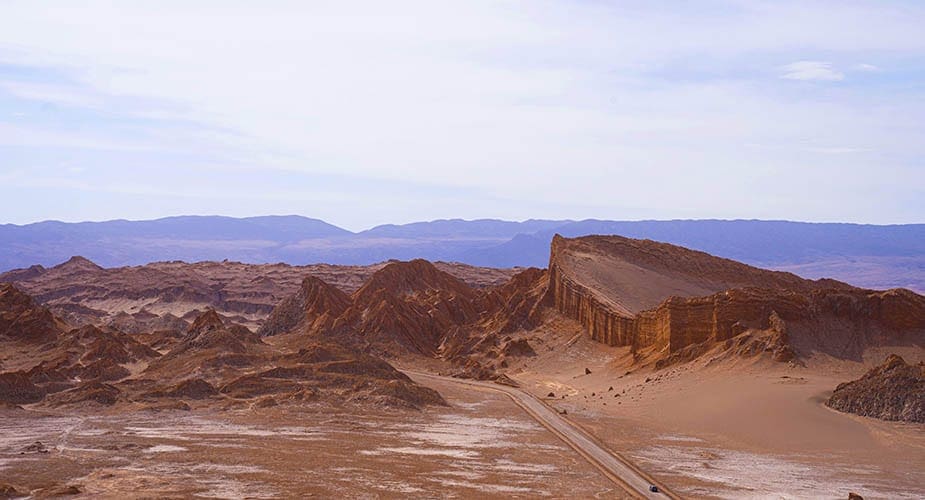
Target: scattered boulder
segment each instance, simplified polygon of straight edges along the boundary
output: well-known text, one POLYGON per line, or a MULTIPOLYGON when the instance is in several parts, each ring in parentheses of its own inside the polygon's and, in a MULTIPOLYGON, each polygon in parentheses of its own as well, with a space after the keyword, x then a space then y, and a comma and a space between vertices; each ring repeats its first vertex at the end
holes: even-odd
POLYGON ((509 340, 502 344, 500 351, 500 354, 504 356, 512 356, 531 357, 536 356, 536 353, 530 344, 526 339, 520 339, 516 340, 509 340))
POLYGON ((25 447, 21 450, 25 453, 43 453, 41 454, 49 453, 49 451, 45 445, 41 441, 37 441, 25 447))

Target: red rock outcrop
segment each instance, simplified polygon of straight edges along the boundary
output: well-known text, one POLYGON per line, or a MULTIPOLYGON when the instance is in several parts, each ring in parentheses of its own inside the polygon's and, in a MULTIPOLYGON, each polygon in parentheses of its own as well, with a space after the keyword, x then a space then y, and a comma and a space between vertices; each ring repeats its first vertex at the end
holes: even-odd
MULTIPOLYGON (((299 292, 281 303, 271 315, 261 333, 272 334, 298 332, 394 353, 413 353, 461 361, 472 352, 494 349, 504 340, 500 337, 522 328, 531 328, 540 322, 540 301, 545 291, 546 275, 542 269, 523 270, 502 286, 485 289, 475 289, 423 259, 407 262, 393 261, 375 273, 350 297, 314 277, 307 278, 299 292)), ((514 351, 523 350, 526 346, 519 345, 514 351)))
POLYGON ((66 328, 63 322, 57 319, 47 308, 40 306, 29 296, 10 284, 0 285, 0 338, 7 338, 32 343, 42 343, 55 340, 62 331, 66 328))
POLYGON ((197 399, 203 399, 217 395, 218 391, 209 383, 202 379, 196 378, 184 380, 172 387, 163 394, 167 397, 197 399))
MULTIPOLYGON (((130 334, 140 334, 166 330, 182 331, 186 331, 190 324, 186 321, 168 312, 160 315, 152 313, 143 308, 141 311, 131 314, 121 311, 109 317, 101 316, 97 324, 103 324, 123 332, 130 334)), ((86 317, 90 315, 85 312, 81 316, 86 317)))
POLYGON ((415 260, 408 262, 393 262, 378 271, 356 292, 351 296, 350 305, 333 324, 331 330, 341 337, 365 344, 373 344, 388 350, 396 349, 428 355, 435 354, 446 332, 474 321, 480 316, 475 303, 478 292, 448 273, 441 271, 428 261, 415 260))
POLYGON ((547 274, 544 270, 529 268, 515 275, 508 283, 483 292, 476 300, 477 307, 480 311, 478 321, 447 331, 438 350, 440 357, 461 362, 465 365, 470 362, 478 363, 479 369, 472 365, 462 372, 490 378, 495 376, 472 356, 480 357, 484 363, 495 363, 500 366, 504 364, 504 358, 508 356, 528 355, 533 350, 526 339, 512 340, 510 335, 519 330, 530 330, 542 324, 543 300, 548 283, 547 274))
POLYGON ((836 389, 826 403, 830 407, 840 411, 894 421, 925 422, 925 364, 909 365, 899 356, 892 353, 883 364, 868 371, 864 376, 857 380, 841 384, 836 389))
POLYGON ((212 331, 221 329, 225 326, 222 318, 218 315, 214 309, 208 309, 207 311, 199 315, 188 328, 187 333, 189 338, 194 338, 212 331))
POLYGON ((257 333, 261 336, 269 336, 294 331, 320 332, 332 329, 337 319, 349 308, 351 301, 349 295, 313 276, 308 276, 303 281, 301 287, 297 293, 285 299, 275 307, 267 319, 257 333))
POLYGON ((372 402, 380 405, 406 407, 418 409, 428 405, 445 405, 443 398, 435 391, 417 384, 382 359, 339 344, 315 342, 304 347, 297 352, 280 357, 273 362, 273 367, 254 373, 242 374, 222 385, 219 390, 222 395, 238 400, 250 400, 260 397, 255 404, 263 406, 270 402, 266 398, 272 396, 274 405, 281 401, 299 401, 334 395, 347 402, 360 403, 372 402))
POLYGON ((219 357, 226 354, 248 355, 265 345, 258 336, 245 327, 231 323, 226 324, 216 311, 209 309, 195 318, 187 330, 185 337, 173 345, 169 351, 152 365, 159 367, 174 366, 176 370, 182 372, 189 366, 199 363, 207 365, 219 357))
POLYGON ((76 352, 82 352, 78 360, 87 363, 102 360, 118 363, 129 363, 158 357, 159 353, 139 342, 133 337, 120 332, 107 329, 102 329, 91 325, 87 325, 70 331, 62 336, 58 346, 76 352))
POLYGON ((520 329, 531 329, 541 324, 541 312, 542 300, 546 292, 548 281, 548 273, 543 269, 529 268, 511 277, 510 281, 498 287, 488 290, 481 302, 483 312, 487 311, 480 323, 482 329, 500 334, 508 334, 520 329))

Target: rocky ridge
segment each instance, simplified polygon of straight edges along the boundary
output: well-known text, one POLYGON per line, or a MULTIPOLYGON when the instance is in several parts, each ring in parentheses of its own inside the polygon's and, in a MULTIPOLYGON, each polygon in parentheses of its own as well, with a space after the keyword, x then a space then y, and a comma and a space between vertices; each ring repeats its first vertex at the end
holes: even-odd
POLYGON ((423 259, 406 262, 393 262, 376 272, 355 292, 349 296, 313 277, 306 278, 300 291, 283 301, 271 314, 259 332, 264 335, 295 333, 311 337, 332 339, 397 355, 408 353, 457 360, 464 358, 475 351, 485 351, 497 346, 497 335, 532 326, 530 312, 538 302, 541 292, 535 289, 530 297, 529 291, 546 273, 535 269, 523 271, 505 285, 485 290, 475 289, 423 259))
MULTIPOLYGON (((157 262, 141 266, 103 268, 82 257, 75 257, 50 269, 39 265, 0 274, 0 283, 9 282, 47 307, 59 317, 74 325, 90 324, 111 326, 130 333, 139 333, 168 328, 182 330, 199 314, 211 307, 225 318, 256 330, 280 301, 298 291, 305 276, 314 276, 348 294, 356 291, 377 271, 387 266, 388 262, 367 266, 339 266, 323 264, 296 266, 284 264, 247 264, 236 262, 157 262)), ((480 268, 463 264, 438 262, 434 265, 477 289, 503 284, 516 270, 480 268)))

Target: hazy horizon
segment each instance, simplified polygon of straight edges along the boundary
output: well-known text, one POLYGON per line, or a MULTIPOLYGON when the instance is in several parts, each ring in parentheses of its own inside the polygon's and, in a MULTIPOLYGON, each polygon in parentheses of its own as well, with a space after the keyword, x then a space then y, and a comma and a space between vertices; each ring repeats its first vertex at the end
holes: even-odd
POLYGON ((646 218, 638 219, 604 219, 592 217, 577 219, 555 218, 546 219, 533 217, 524 219, 507 219, 499 217, 466 218, 456 217, 423 220, 411 220, 399 222, 386 222, 370 226, 356 227, 349 227, 311 215, 274 213, 259 215, 232 216, 212 213, 214 214, 183 214, 141 219, 125 218, 114 218, 90 220, 75 220, 47 219, 21 223, 7 222, 0 221, 0 225, 25 226, 44 223, 61 223, 70 224, 115 222, 119 221, 134 222, 145 222, 176 218, 191 217, 207 218, 222 217, 235 219, 276 218, 296 217, 320 221, 354 233, 358 233, 383 226, 399 226, 413 224, 422 224, 451 221, 467 222, 490 221, 517 223, 532 221, 579 222, 593 221, 622 222, 679 222, 715 221, 732 222, 742 221, 757 222, 783 222, 801 224, 833 224, 871 226, 898 226, 921 225, 925 222, 889 223, 868 223, 836 220, 828 221, 817 221, 781 219, 735 218, 689 218, 657 219, 646 218))

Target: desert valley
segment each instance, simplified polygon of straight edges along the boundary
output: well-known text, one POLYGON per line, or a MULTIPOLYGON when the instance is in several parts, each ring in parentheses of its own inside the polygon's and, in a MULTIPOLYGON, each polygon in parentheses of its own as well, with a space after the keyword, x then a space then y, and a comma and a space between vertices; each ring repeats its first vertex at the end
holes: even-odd
POLYGON ((270 499, 590 499, 925 500, 925 115, 925 2, 908 0, 510 1, 125 1, 0 1, 0 499, 270 499))
POLYGON ((830 279, 808 280, 786 272, 766 270, 670 244, 613 236, 553 237, 547 268, 489 268, 425 260, 389 261, 367 266, 163 262, 107 269, 79 256, 52 267, 33 266, 0 274, 0 429, 0 494, 10 497, 74 495, 120 497, 348 497, 813 498, 922 498, 925 489, 925 297, 905 289, 868 290, 830 279))

